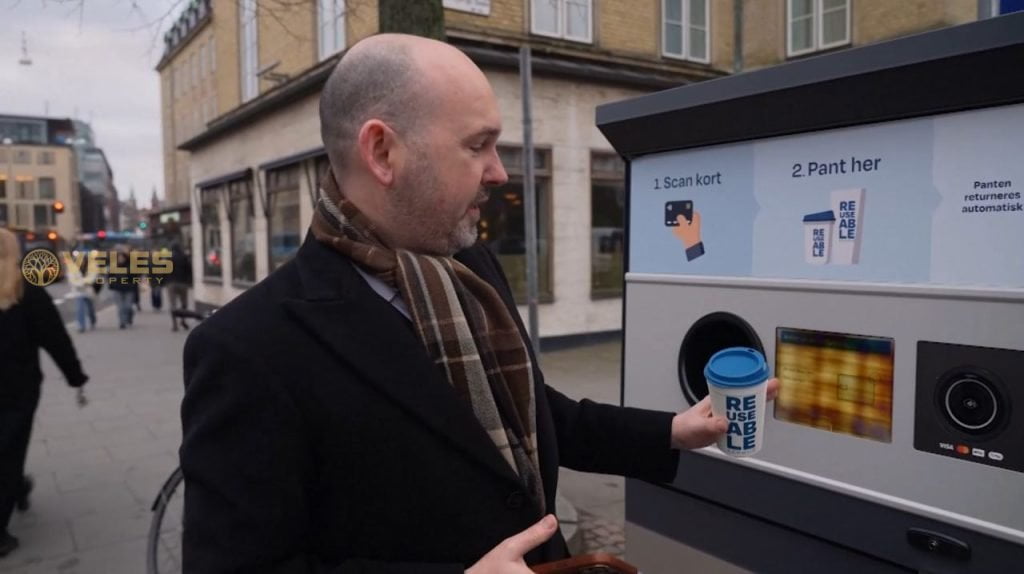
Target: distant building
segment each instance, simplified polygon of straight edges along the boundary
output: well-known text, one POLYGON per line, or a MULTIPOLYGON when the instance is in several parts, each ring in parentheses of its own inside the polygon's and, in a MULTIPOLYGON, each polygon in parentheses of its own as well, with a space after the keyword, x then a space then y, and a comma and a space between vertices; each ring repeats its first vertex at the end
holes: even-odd
POLYGON ((0 115, 0 225, 42 238, 56 233, 54 241, 73 239, 81 230, 80 190, 76 158, 72 144, 75 132, 72 120, 26 116, 0 115), (60 214, 55 208, 58 203, 64 207, 60 214))
POLYGON ((135 195, 134 188, 130 188, 129 196, 128 200, 121 203, 120 218, 120 229, 124 231, 134 231, 139 229, 138 225, 143 219, 135 195))

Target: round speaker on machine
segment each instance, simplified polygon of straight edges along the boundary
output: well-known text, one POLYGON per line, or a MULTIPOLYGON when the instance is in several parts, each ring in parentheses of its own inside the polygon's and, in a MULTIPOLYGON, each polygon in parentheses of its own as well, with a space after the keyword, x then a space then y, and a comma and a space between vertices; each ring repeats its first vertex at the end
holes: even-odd
POLYGON ((747 347, 755 349, 764 354, 764 350, 760 339, 754 330, 745 320, 734 314, 726 312, 715 312, 701 318, 693 324, 684 337, 680 347, 678 358, 678 373, 681 389, 686 399, 691 406, 703 399, 708 393, 707 382, 704 376, 704 369, 708 361, 716 352, 729 347, 747 347))
POLYGON ((1000 431, 1009 417, 1010 405, 1006 395, 1001 389, 1001 384, 993 375, 978 368, 959 368, 948 372, 941 377, 936 388, 936 400, 940 412, 948 423, 957 430, 973 435, 988 435, 1000 431))

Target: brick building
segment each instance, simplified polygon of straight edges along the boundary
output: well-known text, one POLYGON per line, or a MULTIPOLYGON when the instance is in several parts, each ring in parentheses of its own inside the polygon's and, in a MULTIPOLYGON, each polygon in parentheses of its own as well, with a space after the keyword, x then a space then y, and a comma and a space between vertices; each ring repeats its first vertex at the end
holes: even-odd
MULTIPOLYGON (((573 336, 620 329, 624 166, 593 124, 597 105, 753 68, 995 15, 1011 4, 962 0, 615 0, 444 0, 447 41, 464 50, 486 73, 497 93, 505 131, 498 145, 511 181, 493 193, 481 216, 480 235, 497 252, 521 301, 525 299, 525 249, 523 215, 521 97, 517 49, 526 42, 533 50, 533 138, 536 149, 541 304, 538 318, 543 337, 573 336)), ((286 261, 297 248, 311 219, 318 180, 326 162, 318 127, 318 92, 345 48, 378 30, 377 0, 311 0, 307 3, 272 3, 253 0, 195 0, 165 37, 165 53, 158 67, 162 82, 165 180, 168 204, 190 208, 196 304, 221 306, 286 261)))

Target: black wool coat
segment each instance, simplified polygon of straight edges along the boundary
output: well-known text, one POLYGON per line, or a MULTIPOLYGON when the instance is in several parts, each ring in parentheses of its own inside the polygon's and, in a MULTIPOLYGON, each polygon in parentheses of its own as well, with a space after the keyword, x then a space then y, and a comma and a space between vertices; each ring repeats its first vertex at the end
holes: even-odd
MULTIPOLYGON (((504 539, 531 526, 542 516, 538 506, 476 419, 428 357, 409 321, 369 287, 348 258, 308 236, 296 257, 207 319, 189 336, 184 353, 186 389, 182 410, 184 434, 180 457, 186 483, 183 552, 185 572, 460 574, 504 539)), ((657 481, 671 481, 676 471, 679 453, 670 449, 671 414, 571 400, 546 384, 540 370, 535 368, 538 447, 547 509, 553 512, 559 466, 657 481)), ((479 243, 456 257, 497 289, 518 321, 509 285, 494 255, 479 243)), ((566 543, 559 534, 526 556, 530 564, 566 557, 566 543)))

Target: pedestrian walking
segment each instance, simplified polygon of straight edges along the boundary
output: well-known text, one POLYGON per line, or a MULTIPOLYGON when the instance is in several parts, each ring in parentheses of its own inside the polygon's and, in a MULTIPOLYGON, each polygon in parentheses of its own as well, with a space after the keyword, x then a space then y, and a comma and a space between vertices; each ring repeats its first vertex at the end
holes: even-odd
POLYGON ((119 328, 124 329, 133 325, 134 309, 138 288, 138 276, 131 273, 129 255, 126 250, 118 250, 116 257, 116 265, 112 267, 107 277, 108 288, 113 295, 118 312, 119 328))
POLYGON ((176 310, 188 310, 189 290, 192 284, 192 269, 190 259, 178 243, 174 243, 171 248, 171 257, 172 269, 164 281, 170 298, 170 305, 172 320, 172 330, 177 331, 180 323, 181 327, 188 331, 189 326, 183 316, 179 317, 174 314, 176 310))
POLYGON ((0 227, 0 558, 18 548, 19 541, 6 530, 14 509, 28 509, 31 482, 24 474, 26 456, 35 412, 39 402, 42 377, 39 356, 40 348, 48 352, 64 375, 69 385, 79 390, 79 406, 85 405, 81 389, 88 379, 83 370, 59 312, 45 289, 32 285, 25 280, 20 269, 21 252, 16 235, 0 227))
POLYGON ((98 281, 98 275, 92 267, 87 253, 79 265, 69 264, 65 265, 70 289, 70 293, 75 300, 76 312, 76 317, 79 333, 84 332, 87 328, 94 329, 96 324, 95 300, 96 294, 94 287, 98 281))
MULTIPOLYGON (((151 268, 148 277, 148 284, 150 291, 151 306, 153 307, 154 312, 160 312, 162 309, 163 293, 163 284, 166 280, 165 276, 161 275, 154 276, 151 268)), ((162 260, 167 260, 171 259, 172 253, 167 247, 164 247, 158 252, 162 260)))

